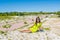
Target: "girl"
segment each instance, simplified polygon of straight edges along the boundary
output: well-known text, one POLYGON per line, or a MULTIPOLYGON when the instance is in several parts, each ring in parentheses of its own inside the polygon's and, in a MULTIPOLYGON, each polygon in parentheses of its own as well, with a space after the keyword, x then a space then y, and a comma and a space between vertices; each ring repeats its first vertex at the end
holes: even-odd
POLYGON ((32 32, 32 33, 36 32, 41 29, 41 26, 42 24, 39 17, 38 18, 37 16, 36 21, 33 26, 26 30, 22 30, 21 32, 29 32, 27 33, 32 32))

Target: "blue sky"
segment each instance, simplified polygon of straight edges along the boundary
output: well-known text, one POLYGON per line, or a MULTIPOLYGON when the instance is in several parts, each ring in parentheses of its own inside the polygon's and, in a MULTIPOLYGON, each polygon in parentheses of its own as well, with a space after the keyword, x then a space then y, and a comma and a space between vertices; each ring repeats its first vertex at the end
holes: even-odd
POLYGON ((51 12, 56 11, 60 11, 60 0, 0 0, 0 12, 12 12, 16 11, 21 12, 37 12, 42 11, 51 12))

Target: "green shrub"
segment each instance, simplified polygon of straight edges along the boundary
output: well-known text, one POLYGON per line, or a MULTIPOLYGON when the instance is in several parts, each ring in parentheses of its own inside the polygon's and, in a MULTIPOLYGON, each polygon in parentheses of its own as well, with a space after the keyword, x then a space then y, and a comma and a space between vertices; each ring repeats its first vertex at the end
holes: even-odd
POLYGON ((4 28, 10 28, 12 26, 8 24, 6 25, 1 26, 4 28))
POLYGON ((60 16, 60 15, 58 16, 59 18, 60 16))
POLYGON ((24 24, 27 24, 27 22, 24 22, 24 24))
POLYGON ((2 34, 7 35, 7 31, 1 31, 0 29, 0 34, 2 34))
POLYGON ((1 31, 0 30, 0 34, 3 34, 5 32, 1 31))
POLYGON ((50 30, 50 28, 43 28, 46 30, 50 30))

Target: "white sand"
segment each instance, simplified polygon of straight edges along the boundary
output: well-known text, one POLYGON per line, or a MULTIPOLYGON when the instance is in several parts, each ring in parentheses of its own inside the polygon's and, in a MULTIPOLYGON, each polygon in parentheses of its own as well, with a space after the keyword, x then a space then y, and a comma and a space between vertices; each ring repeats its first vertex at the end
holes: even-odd
MULTIPOLYGON (((42 24, 43 24, 42 27, 45 27, 46 28, 50 27, 51 30, 49 31, 44 30, 44 32, 41 32, 41 31, 40 32, 36 32, 36 33, 22 33, 22 32, 20 32, 19 30, 15 30, 15 31, 13 31, 14 27, 11 27, 10 29, 7 29, 7 30, 11 30, 11 31, 9 31, 7 32, 7 35, 4 35, 4 34, 0 34, 0 40, 60 40, 60 18, 47 18, 48 20, 42 24), (12 30, 11 29, 12 29, 12 30)), ((29 18, 29 20, 28 19, 25 19, 29 21, 29 24, 31 19, 29 18)), ((21 26, 25 25, 21 22, 22 23, 21 26)), ((13 24, 16 25, 16 23, 13 24)), ((28 28, 29 26, 27 26, 28 28)), ((19 23, 19 22, 16 22, 19 23)), ((34 17, 33 18, 34 18, 34 17)), ((18 20, 19 21, 19 20, 18 20)), ((31 26, 31 25, 30 25, 31 26)), ((16 27, 15 27, 16 28, 16 27)), ((18 27, 17 28, 18 28, 18 27)), ((0 28, 1 29, 1 28, 0 28)), ((3 30, 3 29, 2 29, 3 30)), ((5 30, 6 30, 6 29, 5 30)))

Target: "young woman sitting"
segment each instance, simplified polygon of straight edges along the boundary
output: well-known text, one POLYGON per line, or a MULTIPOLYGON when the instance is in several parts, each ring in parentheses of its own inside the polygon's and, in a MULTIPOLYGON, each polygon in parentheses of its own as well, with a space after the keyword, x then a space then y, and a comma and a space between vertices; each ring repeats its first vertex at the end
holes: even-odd
POLYGON ((32 33, 36 32, 41 29, 42 29, 41 25, 42 25, 41 21, 39 17, 38 18, 37 16, 36 21, 33 26, 25 30, 20 31, 23 32, 28 32, 28 33, 32 32, 32 33))

